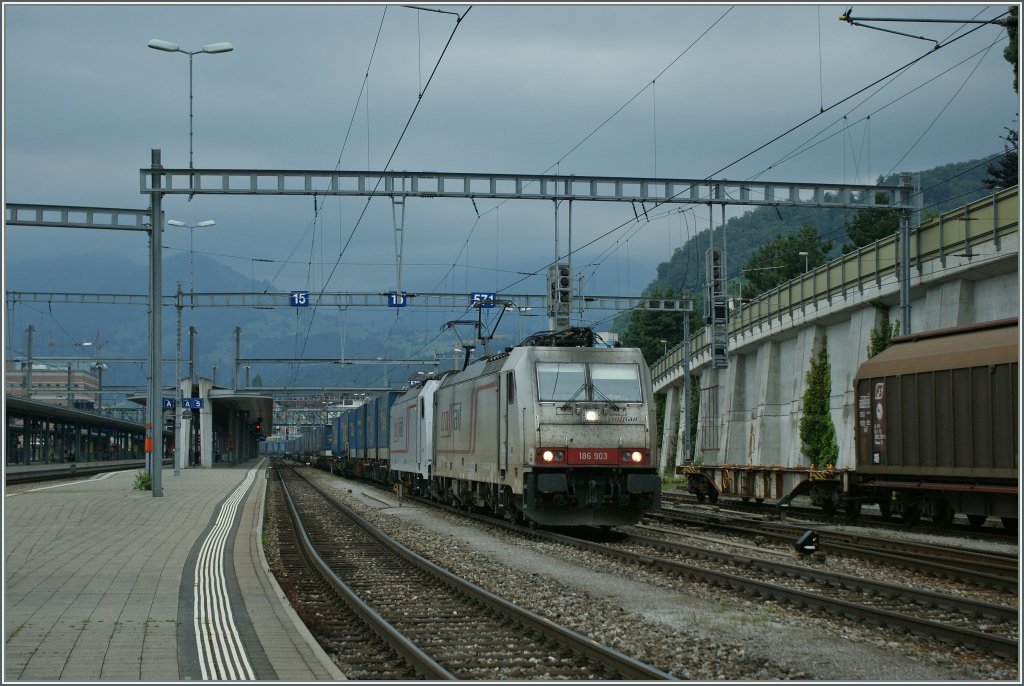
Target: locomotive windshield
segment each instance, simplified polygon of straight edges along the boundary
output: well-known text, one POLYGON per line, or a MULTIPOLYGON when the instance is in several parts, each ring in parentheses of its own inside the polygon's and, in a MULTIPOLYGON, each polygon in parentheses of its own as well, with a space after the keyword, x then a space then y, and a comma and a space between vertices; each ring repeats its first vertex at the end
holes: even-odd
POLYGON ((567 401, 585 385, 585 367, 584 363, 537 362, 538 396, 541 401, 567 401))
POLYGON ((591 363, 590 368, 591 381, 594 391, 594 400, 606 399, 614 401, 641 402, 641 388, 637 365, 630 363, 591 363))
POLYGON ((567 401, 609 401, 638 402, 642 400, 639 372, 636 363, 593 363, 537 362, 538 399, 542 402, 567 401))

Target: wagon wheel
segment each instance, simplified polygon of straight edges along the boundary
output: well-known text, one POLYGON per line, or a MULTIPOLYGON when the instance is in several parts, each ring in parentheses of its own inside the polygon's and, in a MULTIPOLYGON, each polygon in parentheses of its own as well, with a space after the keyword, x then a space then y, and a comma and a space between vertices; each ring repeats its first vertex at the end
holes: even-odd
POLYGON ((821 508, 824 515, 830 517, 836 514, 836 505, 833 500, 829 499, 822 503, 821 508))
POLYGON ((719 494, 717 490, 711 489, 708 494, 708 499, 711 504, 717 504, 719 498, 719 494))
POLYGON ((880 500, 878 504, 881 516, 885 519, 891 519, 892 515, 892 508, 891 501, 887 498, 880 500))
POLYGON ((858 499, 850 499, 845 502, 844 507, 844 511, 847 517, 852 519, 856 518, 860 515, 862 502, 858 499))
POLYGON ((1016 531, 1018 527, 1018 519, 1014 518, 1006 517, 1001 517, 1001 523, 1003 524, 1004 528, 1010 531, 1016 531))
POLYGON ((979 528, 983 526, 987 518, 987 516, 983 514, 968 514, 967 518, 971 526, 975 528, 979 528))

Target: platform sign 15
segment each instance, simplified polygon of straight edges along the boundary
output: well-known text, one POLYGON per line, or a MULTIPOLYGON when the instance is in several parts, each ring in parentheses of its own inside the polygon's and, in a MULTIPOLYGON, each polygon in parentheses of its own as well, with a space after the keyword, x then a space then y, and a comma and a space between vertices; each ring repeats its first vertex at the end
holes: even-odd
POLYGON ((291 291, 290 296, 290 304, 294 307, 308 307, 310 299, 308 291, 291 291))
POLYGON ((388 307, 405 307, 407 303, 407 293, 404 291, 400 292, 392 292, 388 294, 388 307))
POLYGON ((472 292, 470 295, 472 305, 484 308, 491 308, 495 307, 496 293, 492 292, 472 292))

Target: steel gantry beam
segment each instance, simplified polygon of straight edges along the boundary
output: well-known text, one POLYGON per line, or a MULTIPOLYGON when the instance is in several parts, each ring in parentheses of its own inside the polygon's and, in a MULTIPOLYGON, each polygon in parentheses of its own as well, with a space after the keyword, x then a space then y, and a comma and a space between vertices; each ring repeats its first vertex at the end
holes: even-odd
POLYGON ((5 203, 5 224, 12 226, 31 226, 55 228, 76 228, 118 230, 151 231, 151 213, 147 210, 61 205, 41 205, 5 203))
POLYGON ((684 203, 852 208, 879 207, 913 210, 909 189, 893 186, 754 181, 733 181, 722 179, 670 179, 664 178, 387 171, 347 171, 229 169, 162 169, 142 168, 140 172, 140 192, 185 195, 307 195, 445 198, 471 198, 602 201, 652 203, 684 203))
MULTIPOLYGON (((260 309, 293 308, 292 294, 288 292, 183 293, 180 304, 177 295, 166 295, 161 298, 163 307, 250 307, 260 309)), ((148 305, 148 296, 139 294, 32 292, 8 291, 5 296, 10 303, 35 303, 129 305, 148 305)), ((608 311, 645 310, 693 311, 693 300, 686 298, 668 298, 633 296, 576 296, 572 300, 587 309, 608 311)), ((322 307, 357 307, 384 308, 393 307, 390 303, 391 293, 310 292, 311 302, 322 307)), ((405 293, 403 306, 434 308, 474 308, 471 295, 460 293, 405 293)), ((544 310, 547 306, 547 295, 501 294, 501 299, 495 301, 495 306, 506 306, 520 310, 531 309, 544 310)))

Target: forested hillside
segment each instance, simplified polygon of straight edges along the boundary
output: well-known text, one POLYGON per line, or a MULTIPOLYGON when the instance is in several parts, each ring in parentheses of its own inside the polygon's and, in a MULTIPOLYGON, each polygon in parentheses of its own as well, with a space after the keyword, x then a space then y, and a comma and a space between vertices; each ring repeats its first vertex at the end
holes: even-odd
MULTIPOLYGON (((828 258, 838 256, 847 238, 845 227, 855 210, 790 207, 760 207, 740 217, 732 218, 714 230, 714 241, 717 246, 725 245, 727 252, 727 277, 729 281, 742 277, 741 270, 758 248, 778 236, 798 231, 804 224, 813 227, 821 239, 833 241, 828 258)), ((923 190, 923 219, 971 202, 990 193, 985 184, 987 161, 974 160, 965 162, 948 164, 918 173, 920 186, 923 190)), ((646 294, 662 293, 667 287, 676 293, 698 294, 705 280, 704 269, 705 252, 710 244, 710 232, 705 230, 674 251, 670 260, 659 264, 656 275, 645 290, 646 294)), ((898 174, 878 180, 880 185, 898 185, 898 174)), ((626 317, 622 317, 616 324, 624 327, 626 317)))

